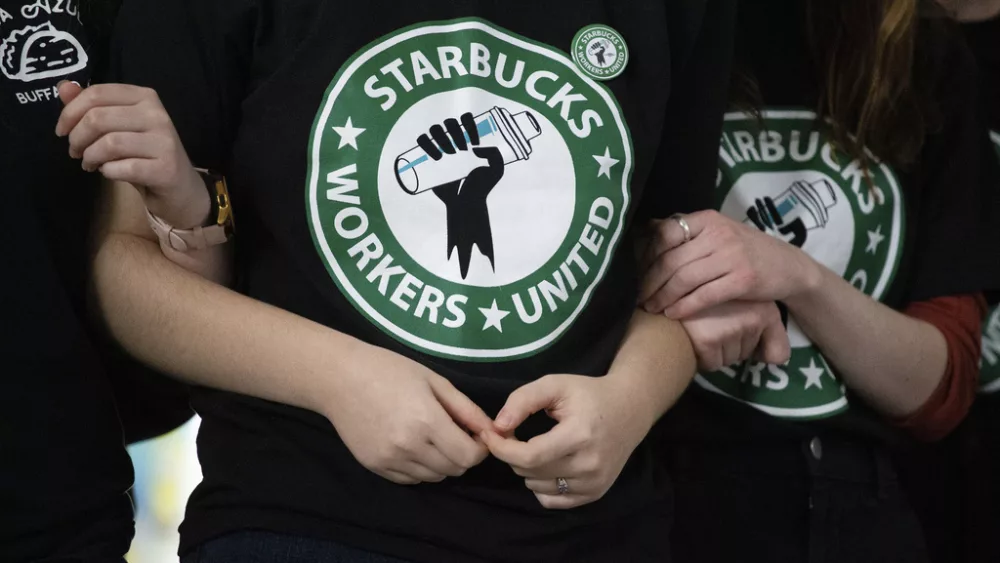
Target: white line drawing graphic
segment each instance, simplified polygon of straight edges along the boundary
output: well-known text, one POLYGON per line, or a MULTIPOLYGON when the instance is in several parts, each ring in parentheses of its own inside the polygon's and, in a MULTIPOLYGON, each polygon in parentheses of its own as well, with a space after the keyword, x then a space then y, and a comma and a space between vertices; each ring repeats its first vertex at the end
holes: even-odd
POLYGON ((28 82, 67 75, 87 67, 88 55, 78 40, 70 34, 55 29, 49 21, 37 26, 29 26, 23 29, 13 31, 0 45, 0 70, 7 78, 28 82))

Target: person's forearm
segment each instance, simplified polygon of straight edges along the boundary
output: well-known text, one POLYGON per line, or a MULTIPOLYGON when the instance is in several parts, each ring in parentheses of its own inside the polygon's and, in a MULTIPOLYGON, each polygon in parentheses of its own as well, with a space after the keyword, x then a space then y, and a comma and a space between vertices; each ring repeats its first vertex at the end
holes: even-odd
POLYGON ((218 388, 317 411, 321 409, 316 401, 341 373, 350 369, 353 359, 370 352, 371 346, 318 324, 239 294, 204 279, 168 261, 154 242, 131 234, 109 234, 102 238, 94 263, 94 286, 98 306, 112 335, 134 356, 164 372, 194 384, 218 388))
MULTIPOLYGON (((212 246, 199 250, 190 250, 186 252, 179 252, 166 245, 160 244, 161 251, 167 259, 185 269, 224 286, 230 286, 232 282, 232 242, 212 246)), ((190 204, 191 209, 179 217, 177 225, 207 225, 212 218, 210 214, 212 206, 207 190, 202 193, 198 193, 198 197, 190 204)))
POLYGON ((909 317, 873 300, 828 269, 817 264, 816 274, 807 289, 785 300, 791 315, 804 332, 823 352, 847 385, 877 410, 890 417, 908 416, 918 410, 938 387, 947 367, 947 344, 940 331, 928 323, 909 317))
POLYGON ((637 407, 636 412, 650 413, 652 418, 649 422, 650 426, 674 404, 690 383, 696 371, 696 357, 689 338, 680 322, 669 319, 662 315, 656 315, 637 309, 632 318, 625 337, 606 377, 619 381, 630 396, 628 401, 637 407))

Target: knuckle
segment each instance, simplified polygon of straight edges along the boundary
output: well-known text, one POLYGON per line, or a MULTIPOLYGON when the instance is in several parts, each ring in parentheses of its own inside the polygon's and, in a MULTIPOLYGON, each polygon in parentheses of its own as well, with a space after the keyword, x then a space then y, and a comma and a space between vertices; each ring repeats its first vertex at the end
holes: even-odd
POLYGON ((90 129, 98 129, 105 115, 104 108, 97 107, 99 108, 93 108, 86 112, 80 121, 81 125, 90 129))
POLYGON ((127 148, 127 144, 124 136, 118 133, 110 133, 104 136, 104 140, 105 148, 113 154, 119 154, 127 148))
POLYGON ((402 426, 394 429, 390 432, 388 440, 394 451, 401 452, 408 452, 413 446, 414 442, 414 432, 411 427, 402 426))

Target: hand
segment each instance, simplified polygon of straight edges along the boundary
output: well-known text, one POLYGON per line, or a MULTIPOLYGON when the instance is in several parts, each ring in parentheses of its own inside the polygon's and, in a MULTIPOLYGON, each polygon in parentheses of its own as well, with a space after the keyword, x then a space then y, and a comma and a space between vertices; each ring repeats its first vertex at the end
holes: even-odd
POLYGON ((684 231, 674 219, 654 221, 654 232, 643 261, 645 272, 640 290, 640 302, 648 312, 662 312, 673 319, 684 319, 715 306, 733 300, 765 302, 780 301, 816 286, 821 280, 821 266, 798 248, 724 216, 716 211, 703 211, 684 216, 691 232, 691 241, 684 243, 684 231))
POLYGON ((772 302, 751 302, 733 301, 716 306, 688 317, 682 323, 690 338, 698 360, 699 369, 706 372, 716 371, 723 367, 733 365, 753 357, 767 364, 783 364, 789 360, 791 351, 788 336, 776 304, 772 302))
POLYGON ((417 143, 432 160, 437 161, 457 153, 471 150, 482 161, 482 165, 470 171, 466 177, 434 188, 434 194, 446 205, 447 236, 448 240, 447 258, 457 249, 462 279, 466 278, 470 267, 472 248, 476 245, 495 269, 494 250, 487 198, 492 191, 504 176, 505 168, 503 156, 498 148, 491 146, 480 147, 479 131, 472 114, 467 112, 458 119, 447 119, 443 125, 435 125, 430 128, 429 133, 418 136, 417 143))
POLYGON ((120 84, 96 85, 83 90, 73 82, 64 82, 59 87, 59 95, 65 105, 56 127, 56 135, 69 137, 69 152, 71 157, 82 160, 83 170, 92 171, 99 170, 107 179, 129 182, 139 190, 149 211, 173 226, 181 229, 200 226, 206 222, 211 208, 211 200, 203 182, 191 164, 174 127, 155 91, 135 86, 120 84))
POLYGON ((511 466, 546 509, 569 509, 595 501, 603 497, 617 479, 629 457, 655 422, 655 416, 643 417, 637 413, 615 381, 606 377, 599 378, 573 375, 549 375, 514 390, 496 419, 495 430, 483 433, 483 439, 493 455, 511 466), (542 410, 559 423, 548 432, 521 443, 512 433, 528 416, 542 410), (557 483, 558 478, 565 478, 570 490, 565 494, 559 494, 557 483))
POLYGON ((358 461, 369 470, 391 481, 401 484, 414 484, 422 482, 439 482, 448 477, 457 477, 481 462, 488 454, 486 446, 468 434, 477 435, 492 427, 492 420, 474 403, 444 378, 414 361, 386 350, 373 347, 365 352, 365 364, 354 370, 358 377, 340 378, 330 383, 336 387, 325 395, 333 398, 316 408, 331 421, 341 438, 358 461))

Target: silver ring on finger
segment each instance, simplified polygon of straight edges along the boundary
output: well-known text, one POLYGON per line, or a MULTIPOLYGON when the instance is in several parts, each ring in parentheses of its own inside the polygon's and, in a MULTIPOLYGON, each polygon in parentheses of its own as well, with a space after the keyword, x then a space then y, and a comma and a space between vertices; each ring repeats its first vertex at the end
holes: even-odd
POLYGON ((691 231, 690 227, 685 218, 685 215, 678 213, 670 216, 669 218, 677 222, 677 223, 682 229, 684 233, 684 238, 682 244, 689 242, 692 238, 691 231))
POLYGON ((559 495, 566 495, 569 491, 569 486, 567 480, 561 477, 556 479, 557 486, 557 490, 559 495))

